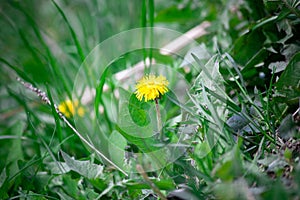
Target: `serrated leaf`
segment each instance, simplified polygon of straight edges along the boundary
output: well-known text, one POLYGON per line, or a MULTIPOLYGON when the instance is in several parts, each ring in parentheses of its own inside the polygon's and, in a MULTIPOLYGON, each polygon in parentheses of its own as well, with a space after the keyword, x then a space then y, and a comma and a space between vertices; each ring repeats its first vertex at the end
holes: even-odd
POLYGON ((64 162, 51 162, 47 164, 47 166, 51 172, 51 174, 63 174, 67 173, 71 170, 69 166, 64 162))
POLYGON ((95 179, 99 177, 103 172, 103 166, 94 164, 89 161, 79 161, 72 158, 67 154, 65 152, 61 151, 62 156, 70 169, 89 179, 95 179))
POLYGON ((198 56, 197 57, 203 66, 204 66, 208 59, 211 57, 208 51, 207 52, 207 47, 202 43, 201 45, 194 47, 188 51, 184 57, 184 58, 181 64, 180 65, 181 67, 192 64, 195 61, 192 55, 198 56))
POLYGON ((286 68, 287 64, 287 62, 283 61, 276 61, 278 62, 273 62, 269 64, 268 68, 273 71, 271 72, 273 73, 277 73, 282 71, 286 68))

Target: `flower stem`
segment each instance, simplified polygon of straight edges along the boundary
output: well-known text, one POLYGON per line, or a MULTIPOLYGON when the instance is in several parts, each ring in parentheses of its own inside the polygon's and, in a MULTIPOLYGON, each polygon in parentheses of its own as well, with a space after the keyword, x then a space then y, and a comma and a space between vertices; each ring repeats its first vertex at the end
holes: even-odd
POLYGON ((160 109, 159 107, 158 98, 156 98, 155 101, 156 112, 157 118, 157 126, 160 138, 163 139, 162 130, 161 115, 160 109))

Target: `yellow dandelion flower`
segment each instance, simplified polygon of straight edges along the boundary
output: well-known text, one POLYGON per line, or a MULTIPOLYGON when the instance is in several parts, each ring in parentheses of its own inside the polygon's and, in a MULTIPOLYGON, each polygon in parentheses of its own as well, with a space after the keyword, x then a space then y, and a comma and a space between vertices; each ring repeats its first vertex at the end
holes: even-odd
POLYGON ((67 100, 59 104, 58 108, 61 113, 62 113, 68 118, 72 117, 76 113, 81 117, 83 116, 85 112, 83 107, 79 106, 79 104, 78 100, 75 100, 74 102, 70 100, 67 100))
POLYGON ((136 86, 136 90, 135 92, 136 96, 139 101, 142 101, 144 97, 145 102, 150 101, 148 100, 153 100, 160 97, 160 95, 162 95, 169 91, 167 87, 169 83, 165 77, 161 75, 156 77, 156 76, 152 74, 144 76, 141 80, 139 80, 136 86))

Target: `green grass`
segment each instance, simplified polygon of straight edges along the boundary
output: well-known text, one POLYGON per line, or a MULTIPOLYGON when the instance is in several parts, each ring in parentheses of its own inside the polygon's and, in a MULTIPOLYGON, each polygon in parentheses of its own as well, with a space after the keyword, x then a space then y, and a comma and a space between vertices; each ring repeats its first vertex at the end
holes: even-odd
POLYGON ((297 199, 300 195, 299 134, 300 124, 299 101, 300 54, 299 50, 300 10, 298 1, 238 1, 234 0, 218 1, 185 1, 139 0, 118 2, 97 0, 89 1, 5 1, 0 4, 0 24, 3 28, 0 33, 0 149, 0 199, 297 199), (155 106, 154 102, 141 103, 134 97, 135 84, 142 75, 151 73, 162 74, 168 78, 170 91, 159 99, 163 127, 161 131, 164 135, 161 140, 158 136, 155 106), (146 27, 161 27, 184 33, 198 25, 205 21, 211 22, 206 34, 196 39, 200 47, 196 48, 189 44, 173 55, 162 55, 159 49, 147 47, 154 45, 164 46, 175 39, 175 33, 146 27), (66 118, 55 107, 67 99, 79 100, 79 107, 85 108, 85 114, 66 118), (147 66, 143 71, 137 66, 132 74, 119 78, 139 63, 147 66), (121 55, 115 55, 126 48, 131 49, 121 55), (141 32, 131 29, 144 27, 141 32), (143 48, 131 51, 136 45, 143 48), (182 66, 183 60, 191 62, 182 66), (148 64, 149 59, 156 61, 148 64))

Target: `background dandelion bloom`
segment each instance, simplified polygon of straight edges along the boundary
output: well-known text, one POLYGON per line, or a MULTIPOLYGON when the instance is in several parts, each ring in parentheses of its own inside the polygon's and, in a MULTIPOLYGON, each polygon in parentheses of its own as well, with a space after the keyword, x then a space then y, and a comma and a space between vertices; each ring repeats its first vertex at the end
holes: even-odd
POLYGON ((160 76, 156 76, 152 74, 148 75, 146 75, 140 80, 139 80, 136 86, 136 90, 135 94, 139 101, 142 101, 144 97, 145 102, 150 101, 148 100, 153 100, 160 97, 160 95, 162 95, 169 91, 167 87, 169 83, 165 77, 161 75, 160 76))
POLYGON ((75 112, 81 117, 83 116, 85 112, 83 108, 84 107, 79 106, 79 103, 76 99, 74 102, 70 100, 67 100, 63 102, 58 106, 59 111, 65 115, 65 116, 69 118, 73 116, 74 116, 75 112))

